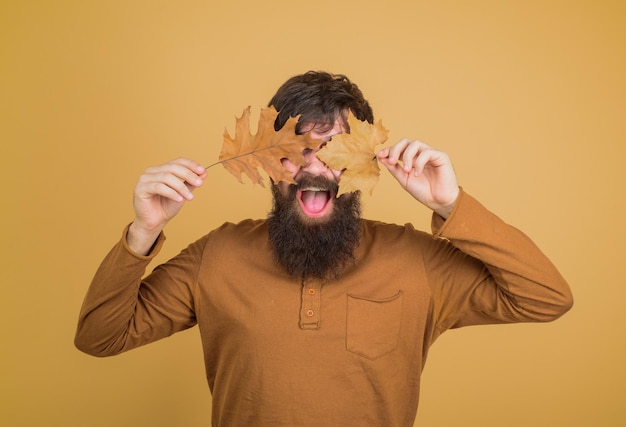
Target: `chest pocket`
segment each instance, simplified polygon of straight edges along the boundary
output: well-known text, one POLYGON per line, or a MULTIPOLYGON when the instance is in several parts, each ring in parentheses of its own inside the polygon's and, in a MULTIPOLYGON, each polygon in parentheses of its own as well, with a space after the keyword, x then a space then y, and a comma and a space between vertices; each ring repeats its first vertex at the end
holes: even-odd
POLYGON ((376 359, 392 351, 397 347, 402 315, 402 293, 400 290, 396 295, 386 298, 380 299, 364 298, 348 294, 347 303, 346 349, 349 351, 372 360, 376 359))

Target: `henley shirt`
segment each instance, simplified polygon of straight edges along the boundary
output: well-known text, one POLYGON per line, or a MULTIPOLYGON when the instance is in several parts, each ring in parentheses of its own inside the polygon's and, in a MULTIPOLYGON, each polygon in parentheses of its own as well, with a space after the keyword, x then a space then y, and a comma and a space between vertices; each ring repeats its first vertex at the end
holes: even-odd
POLYGON ((455 207, 447 221, 434 214, 431 234, 419 231, 409 224, 402 226, 362 219, 360 243, 355 253, 355 262, 334 280, 293 280, 273 261, 266 220, 245 220, 237 224, 227 223, 201 238, 144 277, 146 266, 160 250, 165 238, 161 234, 149 256, 135 255, 127 245, 125 236, 111 250, 96 273, 81 309, 76 339, 78 349, 97 356, 114 355, 198 325, 202 341, 207 379, 212 395, 212 425, 217 426, 413 426, 418 404, 421 376, 430 346, 446 329, 482 324, 553 321, 572 306, 570 288, 554 266, 526 235, 502 221, 462 190, 455 207))

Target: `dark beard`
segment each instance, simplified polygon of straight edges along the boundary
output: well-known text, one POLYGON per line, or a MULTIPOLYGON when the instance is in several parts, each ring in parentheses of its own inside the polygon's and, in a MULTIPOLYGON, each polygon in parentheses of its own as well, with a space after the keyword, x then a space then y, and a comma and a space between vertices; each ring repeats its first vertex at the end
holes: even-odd
MULTIPOLYGON (((269 243, 272 248, 275 261, 292 277, 298 279, 314 278, 323 280, 336 279, 344 268, 354 262, 354 250, 359 245, 360 229, 360 192, 347 193, 334 200, 334 206, 329 218, 320 221, 302 217, 296 198, 297 186, 293 185, 289 187, 289 194, 283 195, 276 185, 272 185, 272 192, 274 197, 273 206, 268 218, 269 243)), ((336 184, 322 177, 314 177, 306 176, 298 185, 311 185, 323 188, 334 188, 332 194, 336 194, 336 184)))

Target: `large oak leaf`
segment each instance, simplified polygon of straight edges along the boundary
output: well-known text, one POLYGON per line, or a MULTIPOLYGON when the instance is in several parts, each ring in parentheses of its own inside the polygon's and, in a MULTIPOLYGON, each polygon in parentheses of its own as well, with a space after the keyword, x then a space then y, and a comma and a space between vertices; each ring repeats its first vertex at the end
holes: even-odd
POLYGON ((297 166, 301 168, 304 164, 303 150, 317 148, 321 142, 306 135, 296 135, 295 130, 298 118, 291 117, 279 131, 275 131, 274 123, 278 113, 272 106, 261 110, 256 134, 252 134, 250 128, 250 106, 243 110, 242 117, 236 119, 234 137, 231 137, 226 129, 224 133, 224 141, 218 161, 243 184, 242 175, 247 175, 253 183, 258 184, 264 187, 264 181, 259 171, 261 167, 274 182, 284 181, 290 183, 294 183, 293 177, 282 165, 282 159, 288 159, 297 166))
POLYGON ((376 156, 376 147, 382 144, 387 140, 388 132, 382 125, 380 120, 374 124, 358 120, 349 112, 348 121, 350 133, 344 133, 333 136, 331 141, 322 148, 316 155, 332 169, 343 171, 339 184, 338 196, 344 193, 360 190, 371 193, 379 178, 380 170, 376 156))

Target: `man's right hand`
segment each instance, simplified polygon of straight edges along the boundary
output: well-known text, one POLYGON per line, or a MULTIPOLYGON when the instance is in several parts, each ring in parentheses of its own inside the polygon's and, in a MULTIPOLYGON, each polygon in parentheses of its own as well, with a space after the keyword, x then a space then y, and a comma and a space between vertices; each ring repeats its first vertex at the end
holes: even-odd
POLYGON ((179 212, 185 202, 193 198, 192 191, 201 185, 207 174, 205 168, 197 162, 184 158, 180 158, 159 166, 149 168, 141 175, 134 191, 134 202, 135 218, 128 231, 127 240, 129 246, 136 254, 147 255, 160 233, 168 222, 179 212))

